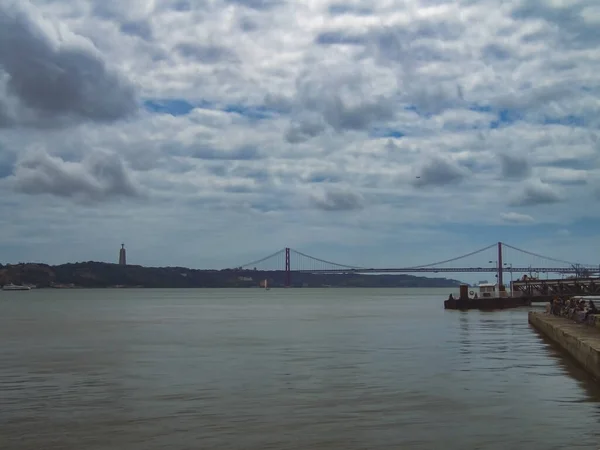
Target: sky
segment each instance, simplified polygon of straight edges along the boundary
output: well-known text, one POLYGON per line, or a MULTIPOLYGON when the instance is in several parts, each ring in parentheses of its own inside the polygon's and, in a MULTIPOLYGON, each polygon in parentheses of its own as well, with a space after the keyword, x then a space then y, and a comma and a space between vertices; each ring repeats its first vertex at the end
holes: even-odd
POLYGON ((0 264, 33 261, 55 264, 90 260, 116 262, 121 242, 127 246, 129 263, 156 266, 177 265, 198 268, 221 268, 240 265, 287 247, 340 263, 369 267, 410 266, 446 259, 501 241, 533 252, 582 263, 599 264, 600 217, 600 101, 600 4, 595 0, 430 0, 342 1, 210 0, 0 0, 0 264))

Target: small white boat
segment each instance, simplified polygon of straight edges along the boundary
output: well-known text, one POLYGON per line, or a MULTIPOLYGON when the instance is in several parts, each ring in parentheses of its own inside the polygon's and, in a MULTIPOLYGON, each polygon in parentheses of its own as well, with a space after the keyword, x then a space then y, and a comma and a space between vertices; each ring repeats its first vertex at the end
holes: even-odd
POLYGON ((31 290, 30 286, 21 285, 17 285, 10 283, 4 286, 3 285, 2 290, 7 291, 18 291, 31 290))

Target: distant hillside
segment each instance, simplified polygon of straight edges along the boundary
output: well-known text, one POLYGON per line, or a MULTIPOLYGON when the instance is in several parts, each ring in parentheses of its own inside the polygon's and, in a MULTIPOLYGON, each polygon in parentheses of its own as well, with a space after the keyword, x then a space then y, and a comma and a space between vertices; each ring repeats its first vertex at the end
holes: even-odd
MULTIPOLYGON (((285 271, 257 271, 230 269, 218 270, 197 270, 180 267, 165 267, 161 268, 130 265, 124 266, 98 262, 83 262, 52 266, 44 264, 29 263, 0 266, 0 285, 11 283, 18 284, 32 284, 38 287, 83 287, 92 288, 115 287, 176 288, 200 288, 257 287, 260 281, 267 279, 270 287, 284 287, 285 271)), ((419 277, 407 275, 317 274, 292 272, 292 287, 456 287, 461 283, 452 279, 419 277)))

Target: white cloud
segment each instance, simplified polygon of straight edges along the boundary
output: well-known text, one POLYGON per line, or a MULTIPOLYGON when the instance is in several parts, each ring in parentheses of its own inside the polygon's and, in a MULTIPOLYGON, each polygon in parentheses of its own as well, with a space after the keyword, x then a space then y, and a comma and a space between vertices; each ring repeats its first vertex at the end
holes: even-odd
MULTIPOLYGON (((59 248, 64 228, 79 243, 74 255, 48 250, 47 254, 66 259, 102 259, 106 247, 128 239, 145 249, 138 255, 141 263, 183 263, 194 266, 235 265, 259 255, 268 247, 301 246, 341 258, 407 263, 418 254, 399 251, 419 242, 418 264, 437 259, 437 251, 457 252, 502 238, 494 230, 507 225, 508 237, 517 240, 527 227, 508 227, 508 223, 533 223, 552 238, 576 221, 598 218, 600 127, 596 16, 597 4, 592 0, 563 3, 527 0, 434 1, 372 3, 328 1, 302 3, 249 0, 201 2, 182 0, 130 1, 0 0, 0 42, 14 44, 0 47, 0 216, 10 229, 11 247, 0 247, 7 260, 38 259, 30 240, 35 220, 52 224, 40 239, 48 249, 59 248), (23 216, 8 216, 17 201, 23 216), (78 221, 65 222, 65 210, 78 221)), ((570 236, 563 238, 573 242, 574 259, 585 244, 570 236)))
POLYGON ((514 212, 507 212, 500 215, 503 220, 507 222, 521 224, 532 223, 536 220, 532 216, 525 214, 518 213, 514 212))

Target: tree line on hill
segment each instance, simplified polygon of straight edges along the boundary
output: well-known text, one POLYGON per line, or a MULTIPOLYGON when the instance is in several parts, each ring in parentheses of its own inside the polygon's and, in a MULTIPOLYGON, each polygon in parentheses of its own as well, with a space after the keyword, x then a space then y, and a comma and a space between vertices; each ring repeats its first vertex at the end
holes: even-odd
MULTIPOLYGON (((11 283, 34 285, 39 288, 50 287, 73 287, 96 288, 119 287, 170 288, 231 288, 258 287, 260 282, 266 279, 270 287, 283 287, 285 283, 285 271, 267 271, 232 269, 214 270, 200 270, 181 267, 146 267, 135 265, 122 265, 98 262, 80 262, 53 266, 45 264, 27 263, 0 266, 0 286, 11 283)), ((292 287, 457 287, 460 281, 443 278, 420 277, 402 274, 368 275, 351 273, 341 274, 318 274, 299 272, 292 272, 292 287)))

